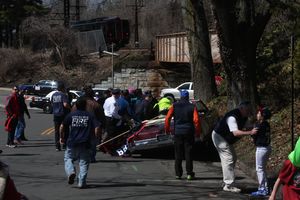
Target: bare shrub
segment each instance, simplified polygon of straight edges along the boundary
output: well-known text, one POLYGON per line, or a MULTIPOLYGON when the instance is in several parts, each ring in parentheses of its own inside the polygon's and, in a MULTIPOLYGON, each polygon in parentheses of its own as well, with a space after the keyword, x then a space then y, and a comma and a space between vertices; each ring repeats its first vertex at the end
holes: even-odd
POLYGON ((9 82, 18 80, 18 79, 20 75, 24 75, 30 73, 30 70, 33 65, 33 63, 31 59, 30 60, 31 54, 30 50, 23 49, 0 49, 0 58, 1 62, 0 67, 0 76, 1 82, 9 82))
POLYGON ((34 40, 38 40, 41 38, 46 38, 45 44, 40 46, 48 49, 48 48, 52 50, 52 60, 55 64, 60 63, 65 70, 77 64, 79 60, 79 57, 77 47, 76 38, 74 32, 66 28, 61 25, 51 26, 47 18, 39 18, 31 17, 26 19, 23 23, 23 31, 25 36, 31 38, 34 40))

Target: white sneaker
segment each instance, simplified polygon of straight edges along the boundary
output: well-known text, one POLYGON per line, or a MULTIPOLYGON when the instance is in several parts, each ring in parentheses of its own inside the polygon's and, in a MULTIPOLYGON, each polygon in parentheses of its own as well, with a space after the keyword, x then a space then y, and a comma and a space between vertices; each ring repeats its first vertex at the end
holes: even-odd
POLYGON ((227 185, 226 184, 223 188, 224 192, 225 191, 236 193, 240 193, 241 191, 242 190, 238 188, 233 186, 227 185))

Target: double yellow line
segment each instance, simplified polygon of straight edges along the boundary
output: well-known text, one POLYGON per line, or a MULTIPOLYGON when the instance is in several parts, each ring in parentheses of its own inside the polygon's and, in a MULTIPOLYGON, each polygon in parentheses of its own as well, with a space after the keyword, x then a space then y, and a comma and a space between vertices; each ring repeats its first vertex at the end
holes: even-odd
POLYGON ((42 132, 41 135, 52 135, 50 134, 54 133, 54 127, 50 127, 52 128, 49 128, 42 132))

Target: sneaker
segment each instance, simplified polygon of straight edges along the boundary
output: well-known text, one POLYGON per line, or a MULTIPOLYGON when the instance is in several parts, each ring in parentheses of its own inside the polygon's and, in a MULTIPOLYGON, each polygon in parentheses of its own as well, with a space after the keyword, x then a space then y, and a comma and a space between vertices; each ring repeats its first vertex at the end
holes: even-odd
POLYGON ((181 176, 175 176, 176 179, 180 180, 181 178, 181 176))
POLYGON ((61 149, 60 148, 56 148, 56 151, 61 151, 61 149))
POLYGON ((187 180, 194 180, 195 178, 195 176, 193 175, 188 175, 187 178, 187 180))
POLYGON ((238 188, 233 186, 227 185, 226 184, 223 188, 224 192, 225 191, 236 193, 240 193, 241 191, 242 190, 238 188))
POLYGON ((85 183, 78 183, 78 187, 79 189, 83 189, 87 188, 87 184, 85 183))
POLYGON ((268 195, 268 191, 264 189, 260 190, 257 190, 259 191, 253 192, 252 191, 251 196, 267 196, 268 195))
POLYGON ((23 144, 21 141, 16 139, 15 141, 14 139, 14 144, 21 145, 23 144))
POLYGON ((72 185, 74 182, 76 175, 77 174, 73 173, 69 175, 68 180, 68 184, 72 185))

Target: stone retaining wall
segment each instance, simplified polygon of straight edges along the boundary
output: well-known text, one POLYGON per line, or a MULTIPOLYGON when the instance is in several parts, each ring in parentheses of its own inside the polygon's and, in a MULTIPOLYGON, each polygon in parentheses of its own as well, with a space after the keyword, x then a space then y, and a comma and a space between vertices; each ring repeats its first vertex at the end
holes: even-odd
MULTIPOLYGON (((168 83, 163 77, 159 71, 155 69, 150 69, 130 68, 126 68, 128 69, 123 69, 122 68, 120 72, 115 72, 114 75, 114 87, 117 88, 123 89, 134 88, 140 88, 144 91, 149 90, 160 92, 161 89, 169 87, 168 83)), ((95 84, 95 87, 104 88, 108 88, 112 87, 112 77, 108 77, 107 80, 102 81, 100 84, 95 84)))

